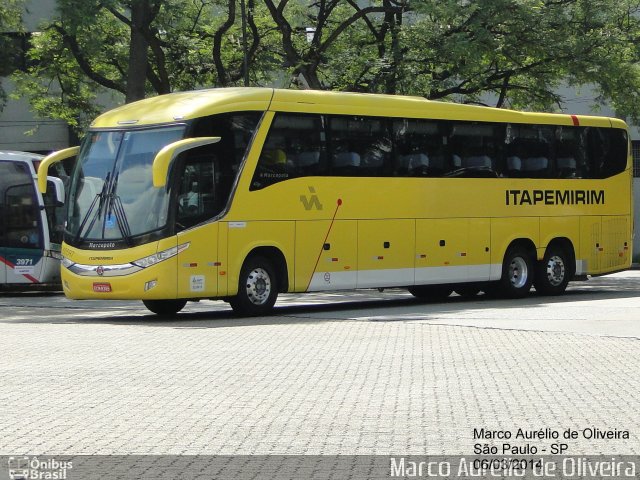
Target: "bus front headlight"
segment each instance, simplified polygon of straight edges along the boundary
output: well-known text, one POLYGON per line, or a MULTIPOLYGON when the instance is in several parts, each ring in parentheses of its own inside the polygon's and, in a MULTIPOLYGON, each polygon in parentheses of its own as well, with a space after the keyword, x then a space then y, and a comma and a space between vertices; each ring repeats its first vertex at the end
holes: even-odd
POLYGON ((62 255, 59 251, 51 250, 45 250, 44 254, 46 257, 53 258, 57 260, 63 260, 63 256, 62 255))
POLYGON ((147 268, 151 266, 161 262, 175 256, 188 248, 191 242, 188 242, 156 253, 131 262, 134 265, 138 266, 142 268, 147 268))
POLYGON ((66 257, 63 256, 61 262, 64 267, 68 269, 69 268, 75 264, 75 263, 66 257))

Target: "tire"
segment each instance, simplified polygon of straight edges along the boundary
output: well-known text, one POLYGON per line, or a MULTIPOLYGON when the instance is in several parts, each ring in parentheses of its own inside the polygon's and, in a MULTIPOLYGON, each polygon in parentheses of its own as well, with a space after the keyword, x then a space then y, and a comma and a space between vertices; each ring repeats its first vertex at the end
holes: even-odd
POLYGON ((509 248, 505 255, 502 270, 502 275, 499 284, 501 295, 507 298, 523 298, 530 290, 533 282, 534 272, 534 265, 531 256, 526 249, 516 245, 509 248))
POLYGON ((238 288, 238 293, 234 297, 230 298, 230 304, 235 313, 244 316, 252 316, 265 315, 271 312, 278 295, 278 283, 274 269, 270 261, 263 257, 259 256, 254 256, 247 259, 241 269, 238 288))
POLYGON ((546 252, 542 261, 538 263, 534 285, 538 293, 545 295, 557 295, 561 294, 565 291, 569 281, 573 275, 573 269, 570 263, 570 257, 562 247, 553 245, 548 247, 546 252))
POLYGON ((143 300, 143 303, 147 309, 156 314, 162 316, 169 316, 174 315, 183 309, 187 302, 186 300, 177 299, 175 300, 143 300))
POLYGON ((422 285, 418 286, 413 286, 408 288, 409 291, 414 297, 427 300, 435 301, 442 300, 448 297, 453 291, 453 289, 445 285, 422 285))

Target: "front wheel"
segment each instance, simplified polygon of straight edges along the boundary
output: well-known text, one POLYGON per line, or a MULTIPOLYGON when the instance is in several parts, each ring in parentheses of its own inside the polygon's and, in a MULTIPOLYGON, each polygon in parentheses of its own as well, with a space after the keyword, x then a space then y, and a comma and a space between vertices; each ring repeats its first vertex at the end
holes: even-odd
POLYGON ((550 246, 547 250, 543 259, 537 266, 536 278, 534 284, 537 291, 544 295, 558 295, 564 292, 573 273, 573 269, 570 267, 569 258, 564 249, 557 246, 550 246))
POLYGON ((514 246, 507 250, 504 260, 501 278, 499 284, 501 294, 508 298, 520 298, 526 295, 532 286, 534 273, 533 262, 531 257, 525 248, 514 246))
POLYGON ((238 294, 229 299, 233 311, 244 316, 251 316, 264 315, 269 313, 274 305, 278 295, 278 285, 275 270, 270 261, 265 258, 258 256, 247 258, 241 270, 238 288, 238 294))
POLYGON ((145 307, 155 314, 163 316, 168 316, 173 315, 177 313, 184 308, 187 302, 186 300, 175 299, 177 300, 142 300, 145 307))

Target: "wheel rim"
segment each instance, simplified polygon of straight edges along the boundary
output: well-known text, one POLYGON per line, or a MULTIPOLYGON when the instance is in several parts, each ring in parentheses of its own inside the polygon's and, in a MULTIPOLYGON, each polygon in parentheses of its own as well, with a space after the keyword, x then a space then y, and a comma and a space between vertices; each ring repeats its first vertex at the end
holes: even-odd
POLYGON ((550 285, 555 286, 561 285, 565 278, 565 265, 562 257, 555 255, 550 257, 546 265, 546 272, 548 281, 550 285))
POLYGON ((255 305, 262 305, 266 303, 271 295, 272 287, 270 276, 266 270, 262 268, 254 268, 248 276, 246 284, 246 290, 247 296, 250 302, 255 305))
POLYGON ((509 276, 511 284, 514 288, 518 289, 522 288, 526 285, 528 277, 528 266, 526 260, 522 257, 514 257, 509 265, 509 276))

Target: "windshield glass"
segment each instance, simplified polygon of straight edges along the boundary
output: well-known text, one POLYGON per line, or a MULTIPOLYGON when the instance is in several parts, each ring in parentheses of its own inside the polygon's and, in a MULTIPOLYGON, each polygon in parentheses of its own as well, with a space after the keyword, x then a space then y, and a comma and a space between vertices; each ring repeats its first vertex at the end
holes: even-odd
POLYGON ((152 184, 152 164, 156 154, 162 147, 183 138, 185 125, 142 130, 90 132, 84 142, 73 176, 69 194, 66 232, 76 241, 81 239, 94 240, 115 240, 144 234, 161 228, 166 225, 169 197, 165 188, 154 188, 152 184))

